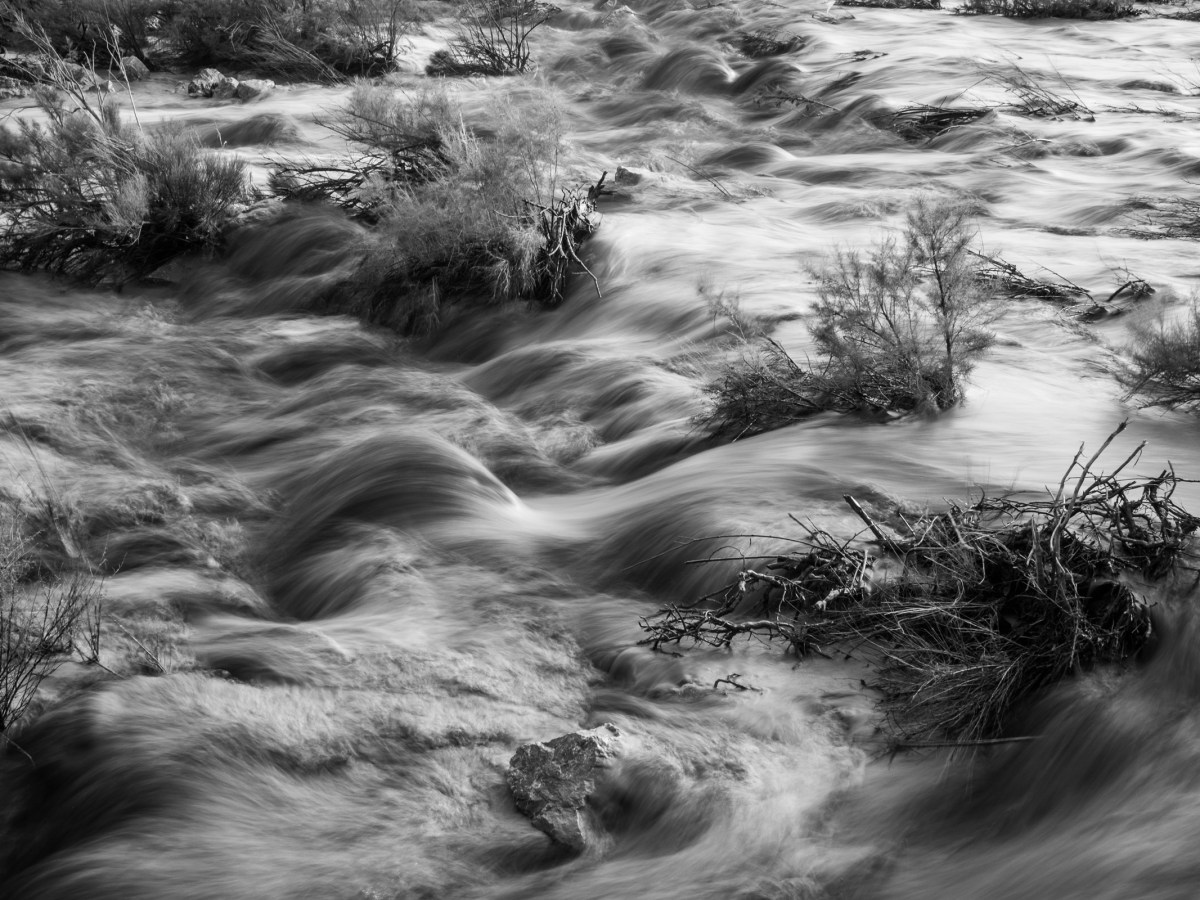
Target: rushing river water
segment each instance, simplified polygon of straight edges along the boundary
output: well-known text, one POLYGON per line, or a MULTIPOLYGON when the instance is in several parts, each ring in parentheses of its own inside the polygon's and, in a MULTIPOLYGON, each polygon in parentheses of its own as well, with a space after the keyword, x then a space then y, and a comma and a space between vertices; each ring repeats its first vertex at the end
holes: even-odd
MULTIPOLYGON (((602 203, 604 223, 586 249, 604 296, 583 278, 557 311, 480 313, 421 343, 404 343, 347 319, 296 314, 308 284, 345 262, 360 227, 325 214, 243 237, 232 262, 191 270, 170 286, 98 294, 35 278, 0 275, 0 390, 22 435, 0 444, 18 487, 50 486, 78 508, 92 538, 127 561, 105 584, 106 609, 153 650, 165 671, 101 683, 42 714, 5 758, 0 843, 8 874, 0 895, 18 898, 805 898, 1184 898, 1200 893, 1200 660, 1182 586, 1158 598, 1170 627, 1156 656, 1126 676, 1064 685, 1028 713, 1035 740, 971 762, 871 754, 872 700, 857 660, 797 660, 756 644, 674 658, 639 648, 638 616, 713 588, 730 571, 688 562, 736 539, 687 544, 712 535, 796 534, 789 513, 847 536, 859 527, 840 499, 848 492, 880 507, 935 505, 981 486, 997 490, 1054 485, 1082 442, 1094 449, 1126 417, 1113 459, 1147 439, 1141 469, 1200 476, 1200 421, 1130 405, 1112 374, 1134 318, 1179 308, 1198 275, 1193 241, 1136 239, 1145 203, 1188 193, 1200 169, 1200 24, 1147 18, 1115 22, 1017 21, 944 12, 828 8, 823 4, 663 0, 614 9, 571 5, 536 35, 537 77, 451 84, 469 119, 507 94, 552 96, 566 121, 569 175, 584 182, 621 165, 644 173, 602 203), (812 271, 840 247, 867 247, 928 192, 971 199, 983 246, 1038 278, 1051 271, 1105 299, 1132 274, 1155 286, 1155 298, 1109 304, 1121 314, 1085 324, 1072 310, 1028 300, 1008 303, 960 409, 883 423, 831 416, 716 448, 695 431, 705 374, 728 345, 706 295, 737 296, 744 311, 781 320, 776 335, 797 354, 808 346, 801 315, 817 299, 812 271), (633 746, 599 803, 616 838, 604 857, 565 858, 513 808, 503 776, 515 746, 606 722, 618 724, 633 746), (865 110, 947 103, 1001 107, 973 125, 915 144, 864 121, 865 110), (1094 114, 1045 120, 1003 109, 1014 67, 1094 114), (746 60, 728 43, 736 30, 783 29, 804 38, 804 48, 767 62, 746 60), (763 84, 780 85, 819 104, 764 100, 763 84), (707 689, 735 671, 760 692, 707 689)), ((264 171, 273 155, 339 153, 340 143, 313 119, 342 100, 344 89, 296 85, 250 105, 188 99, 161 73, 135 88, 142 122, 185 121, 264 171)), ((415 42, 414 65, 442 40, 436 30, 415 42)), ((69 665, 47 684, 48 697, 80 672, 69 665)), ((1200 507, 1198 485, 1182 485, 1176 499, 1200 507)))

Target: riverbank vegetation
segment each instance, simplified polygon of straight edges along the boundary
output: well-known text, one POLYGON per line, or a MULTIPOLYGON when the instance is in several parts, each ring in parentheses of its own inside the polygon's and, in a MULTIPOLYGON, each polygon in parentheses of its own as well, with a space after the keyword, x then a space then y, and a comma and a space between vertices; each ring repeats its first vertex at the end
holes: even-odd
POLYGON ((21 269, 43 269, 92 282, 147 274, 182 252, 210 250, 219 243, 222 227, 233 208, 247 198, 249 189, 244 165, 239 159, 205 152, 194 135, 176 127, 149 131, 126 119, 114 101, 78 82, 63 60, 47 55, 42 84, 34 95, 46 118, 44 124, 20 118, 15 127, 0 126, 0 264, 21 269))
POLYGON ((396 68, 396 55, 413 24, 428 19, 428 12, 411 0, 201 0, 185 3, 138 0, 41 0, 0 23, 0 28, 19 38, 29 25, 45 31, 57 52, 73 60, 106 67, 124 55, 134 56, 152 68, 176 66, 227 66, 281 76, 325 80, 332 77, 381 75, 396 68))
POLYGON ((410 96, 381 86, 362 83, 354 88, 344 109, 327 125, 357 148, 353 154, 334 164, 303 159, 281 161, 274 169, 270 188, 280 198, 333 202, 372 227, 357 275, 337 288, 327 305, 404 332, 429 330, 449 304, 528 300, 552 306, 561 302, 571 275, 588 272, 578 249, 600 222, 594 207, 604 189, 604 175, 590 188, 565 185, 558 166, 562 147, 560 116, 551 103, 505 106, 480 129, 467 126, 461 111, 439 87, 410 96))
POLYGON ((1133 325, 1129 365, 1118 374, 1132 398, 1136 397, 1147 405, 1200 412, 1200 302, 1194 301, 1176 318, 1169 318, 1162 314, 1133 325))
POLYGON ((742 570, 735 581, 687 606, 672 606, 642 620, 644 643, 658 650, 685 643, 727 648, 742 638, 778 641, 800 656, 834 651, 864 656, 873 666, 893 739, 901 743, 944 740, 964 744, 1003 736, 1012 711, 1040 690, 1085 668, 1130 660, 1151 636, 1153 628, 1144 586, 1197 564, 1189 548, 1200 521, 1171 499, 1180 479, 1171 469, 1149 478, 1123 474, 1139 458, 1143 444, 1106 475, 1093 467, 1124 424, 1085 462, 1081 447, 1057 486, 1042 497, 988 496, 913 518, 893 517, 893 529, 877 522, 850 496, 845 499, 868 526, 875 549, 813 527, 795 541, 796 550, 742 570))
MULTIPOLYGON (((559 174, 562 146, 560 117, 551 103, 505 104, 488 120, 472 125, 440 86, 411 95, 362 80, 325 124, 354 148, 343 160, 280 159, 269 178, 270 193, 286 201, 337 205, 371 228, 354 275, 323 294, 315 308, 352 314, 405 333, 430 330, 448 303, 529 300, 552 306, 562 301, 571 276, 588 272, 578 248, 597 226, 596 201, 604 191, 604 175, 591 187, 568 185, 559 174)), ((48 34, 25 24, 23 33, 43 51, 36 97, 48 118, 46 125, 19 120, 15 128, 0 125, 0 200, 8 211, 0 226, 0 264, 27 270, 43 269, 93 282, 146 275, 177 255, 216 249, 251 196, 244 165, 236 156, 204 150, 193 132, 167 126, 149 130, 125 120, 111 96, 76 78, 74 65, 54 54, 48 34)))
POLYGON ((747 341, 742 356, 707 388, 713 403, 701 422, 719 436, 736 439, 791 424, 822 411, 912 412, 945 410, 961 402, 964 382, 977 358, 994 340, 987 327, 995 312, 980 282, 978 257, 972 250, 976 237, 968 207, 958 203, 919 198, 908 215, 901 236, 886 238, 868 253, 839 250, 831 267, 817 274, 819 298, 809 327, 818 355, 816 363, 801 365, 776 341, 765 336, 747 341))

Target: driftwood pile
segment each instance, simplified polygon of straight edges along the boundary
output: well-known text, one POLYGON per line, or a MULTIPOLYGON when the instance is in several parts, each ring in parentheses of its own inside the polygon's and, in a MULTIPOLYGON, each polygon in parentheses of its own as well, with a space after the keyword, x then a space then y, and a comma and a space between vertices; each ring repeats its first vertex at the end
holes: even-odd
POLYGON ((867 524, 882 552, 899 563, 898 573, 878 574, 873 549, 810 526, 797 551, 781 555, 765 565, 743 569, 736 581, 688 606, 671 606, 641 620, 646 644, 656 649, 687 643, 723 648, 742 638, 781 642, 798 655, 836 650, 863 654, 873 665, 887 720, 900 742, 949 740, 963 745, 998 737, 1013 706, 1046 686, 1093 664, 1126 661, 1146 642, 1152 628, 1147 601, 1139 587, 1192 563, 1190 549, 1200 521, 1171 499, 1180 478, 1170 469, 1150 477, 1122 475, 1139 457, 1141 445, 1109 474, 1094 474, 1093 465, 1124 425, 1085 463, 1080 449, 1057 487, 1043 498, 989 497, 910 521, 901 519, 897 534, 888 534, 848 495, 847 502, 867 524))

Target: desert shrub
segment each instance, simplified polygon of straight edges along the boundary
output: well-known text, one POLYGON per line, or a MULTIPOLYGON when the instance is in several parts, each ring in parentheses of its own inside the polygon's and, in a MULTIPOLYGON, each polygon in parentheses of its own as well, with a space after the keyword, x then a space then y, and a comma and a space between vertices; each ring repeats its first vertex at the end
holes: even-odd
POLYGON ((232 206, 247 197, 247 181, 241 161, 205 152, 190 133, 168 128, 149 133, 124 121, 115 105, 93 97, 63 74, 55 80, 63 90, 40 88, 37 98, 48 119, 44 124, 20 120, 15 128, 0 127, 0 211, 0 262, 8 267, 51 270, 94 282, 108 276, 122 278, 152 270, 179 253, 216 246, 221 227, 232 206))
POLYGON ((1195 300, 1180 318, 1170 319, 1163 314, 1132 326, 1133 340, 1130 349, 1131 365, 1119 375, 1132 396, 1139 396, 1147 405, 1194 410, 1200 410, 1200 303, 1195 300))
POLYGON ((426 182, 446 175, 449 164, 445 135, 453 126, 457 114, 444 91, 427 90, 409 97, 367 82, 356 82, 343 109, 321 123, 351 144, 353 156, 338 162, 304 159, 280 161, 273 169, 268 183, 277 196, 302 200, 329 199, 358 217, 373 219, 377 205, 389 198, 391 184, 426 182))
POLYGON ((957 10, 961 13, 999 15, 1022 18, 1075 18, 1095 20, 1106 20, 1138 15, 1135 8, 1118 0, 968 0, 957 10))
POLYGON ((532 299, 551 304, 561 301, 567 280, 575 269, 584 269, 574 249, 595 228, 594 203, 603 182, 587 191, 564 191, 558 184, 560 125, 555 108, 534 106, 502 108, 489 128, 471 129, 443 92, 428 92, 411 98, 379 86, 358 85, 342 115, 330 125, 359 148, 357 154, 337 165, 281 162, 270 182, 277 192, 289 197, 329 199, 374 224, 357 278, 339 288, 330 301, 334 307, 409 333, 433 327, 447 303, 532 299))
POLYGON ((413 21, 421 17, 411 0, 197 0, 173 5, 163 27, 163 35, 181 60, 192 65, 232 66, 294 77, 326 79, 331 71, 345 75, 380 75, 395 68, 395 58, 413 21))
POLYGON ((904 744, 932 739, 968 743, 1002 735, 1011 710, 1036 692, 1089 666, 1129 660, 1152 633, 1144 584, 1195 567, 1192 544, 1200 522, 1171 498, 1180 479, 1170 470, 1148 478, 1121 474, 1137 457, 1140 447, 1109 474, 1097 474, 1092 466, 1122 427, 1085 463, 1080 450, 1055 489, 1039 497, 991 496, 914 518, 897 517, 895 532, 887 533, 849 495, 846 499, 898 566, 874 572, 876 557, 852 540, 841 540, 813 526, 790 550, 760 566, 751 564, 732 581, 689 606, 668 607, 641 621, 652 648, 684 642, 724 647, 743 639, 778 640, 799 655, 841 647, 870 661, 894 741, 904 744))
POLYGON ((548 21, 559 9, 539 0, 468 0, 462 8, 456 35, 449 48, 434 54, 427 69, 428 74, 437 76, 502 75, 518 74, 526 71, 531 61, 530 37, 533 31, 548 21))
POLYGON ((957 404, 974 359, 993 342, 987 327, 993 312, 977 276, 977 261, 971 250, 974 238, 968 209, 961 204, 919 200, 908 216, 902 238, 888 238, 866 255, 853 251, 838 251, 832 267, 818 274, 820 299, 809 327, 820 359, 816 366, 802 367, 777 343, 764 338, 751 343, 743 357, 708 388, 713 404, 704 421, 718 433, 736 438, 779 427, 822 410, 937 411, 957 404))
POLYGON ((14 19, 9 26, 19 36, 31 25, 45 32, 55 50, 65 57, 97 66, 108 66, 121 56, 134 55, 144 63, 150 64, 152 39, 162 21, 162 14, 168 7, 169 0, 39 0, 30 4, 20 20, 14 19))

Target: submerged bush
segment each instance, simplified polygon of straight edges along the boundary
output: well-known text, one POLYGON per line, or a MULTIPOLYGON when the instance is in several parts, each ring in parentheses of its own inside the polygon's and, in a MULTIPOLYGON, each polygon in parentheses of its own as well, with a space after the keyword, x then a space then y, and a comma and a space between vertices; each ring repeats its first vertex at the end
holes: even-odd
POLYGON ((79 87, 69 94, 43 87, 36 96, 48 119, 44 125, 21 120, 16 128, 0 127, 0 265, 25 269, 43 269, 96 281, 108 276, 122 278, 151 271, 179 253, 216 246, 222 224, 234 205, 247 197, 247 179, 241 161, 204 151, 193 135, 173 128, 147 132, 124 121, 115 105, 91 99, 79 87))
POLYGON ((379 86, 359 85, 352 93, 346 110, 329 126, 358 146, 357 154, 338 164, 295 161, 280 164, 271 180, 274 191, 289 198, 331 200, 374 226, 357 277, 330 297, 331 306, 406 332, 425 330, 436 324, 446 304, 461 302, 484 303, 527 298, 550 304, 559 302, 573 268, 584 268, 574 249, 595 227, 594 202, 602 184, 587 191, 564 191, 558 184, 557 162, 561 150, 559 114, 551 107, 500 110, 490 129, 472 130, 443 92, 428 92, 411 98, 379 86))
POLYGON ((1200 302, 1194 301, 1182 316, 1172 321, 1162 314, 1150 321, 1133 326, 1133 341, 1131 347, 1131 366, 1119 375, 1131 394, 1140 396, 1147 405, 1200 411, 1200 302))
POLYGON ((1153 631, 1144 585, 1178 571, 1188 575, 1195 565, 1191 550, 1200 520, 1171 499, 1179 479, 1171 469, 1149 478, 1120 473, 1136 460, 1140 447, 1109 474, 1097 474, 1092 466, 1124 425, 1085 463, 1082 447, 1055 489, 1038 498, 989 497, 912 519, 896 516, 897 532, 887 533, 849 496, 845 497, 895 564, 875 570, 876 554, 813 527, 793 548, 761 566, 750 565, 732 582, 688 606, 666 608, 640 622, 653 649, 683 642, 728 648, 737 639, 778 640, 799 655, 836 648, 862 655, 872 666, 888 722, 899 744, 930 739, 969 743, 1001 736, 1015 707, 1040 690, 1089 666, 1131 660, 1153 631))
POLYGON ((948 408, 962 401, 962 385, 976 358, 994 339, 986 327, 992 318, 991 306, 981 288, 971 247, 975 237, 968 210, 960 204, 920 200, 909 214, 901 240, 888 238, 868 254, 839 251, 831 268, 819 274, 819 299, 810 328, 821 361, 808 369, 793 360, 777 342, 762 338, 750 345, 748 352, 708 389, 714 403, 705 421, 719 434, 736 438, 780 427, 823 410, 934 411, 948 408))

